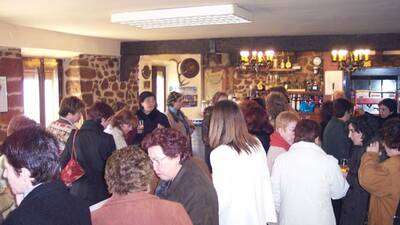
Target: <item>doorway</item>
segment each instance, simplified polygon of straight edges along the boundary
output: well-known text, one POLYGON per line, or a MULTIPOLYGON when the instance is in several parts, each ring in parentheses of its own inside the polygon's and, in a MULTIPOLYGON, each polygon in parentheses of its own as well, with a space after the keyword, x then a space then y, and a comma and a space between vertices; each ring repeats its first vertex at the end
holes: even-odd
POLYGON ((165 112, 166 110, 166 67, 164 66, 152 66, 152 91, 156 96, 157 105, 157 109, 161 112, 165 112))

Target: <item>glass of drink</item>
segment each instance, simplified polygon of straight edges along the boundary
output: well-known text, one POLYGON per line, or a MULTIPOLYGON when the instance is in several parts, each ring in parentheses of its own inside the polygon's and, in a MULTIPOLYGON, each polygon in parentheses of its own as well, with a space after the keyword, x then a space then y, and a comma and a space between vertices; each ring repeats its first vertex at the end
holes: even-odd
POLYGON ((349 168, 348 164, 347 159, 341 159, 340 158, 339 163, 342 173, 347 174, 349 172, 349 168))
POLYGON ((139 120, 138 123, 137 129, 137 133, 143 133, 144 127, 144 121, 143 120, 139 120))

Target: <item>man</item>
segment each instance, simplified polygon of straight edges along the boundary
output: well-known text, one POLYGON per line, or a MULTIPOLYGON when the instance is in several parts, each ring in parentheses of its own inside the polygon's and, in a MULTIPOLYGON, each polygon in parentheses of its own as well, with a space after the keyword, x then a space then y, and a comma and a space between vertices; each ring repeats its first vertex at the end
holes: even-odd
POLYGON ((17 131, 5 139, 1 151, 5 156, 5 168, 3 176, 7 179, 12 192, 15 196, 21 196, 17 202, 18 207, 8 215, 8 216, 2 225, 91 225, 89 210, 81 200, 71 195, 66 187, 58 178, 60 171, 60 167, 57 153, 58 147, 57 140, 49 133, 38 127, 32 127, 17 131))

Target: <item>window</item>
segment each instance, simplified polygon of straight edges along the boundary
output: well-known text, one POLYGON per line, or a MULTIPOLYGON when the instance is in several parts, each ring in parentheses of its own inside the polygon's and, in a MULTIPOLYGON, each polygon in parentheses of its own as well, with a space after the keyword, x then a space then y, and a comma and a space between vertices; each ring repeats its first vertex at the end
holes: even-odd
POLYGON ((24 115, 47 127, 50 123, 58 118, 60 91, 60 72, 62 72, 61 61, 56 59, 30 58, 24 58, 23 76, 24 115))

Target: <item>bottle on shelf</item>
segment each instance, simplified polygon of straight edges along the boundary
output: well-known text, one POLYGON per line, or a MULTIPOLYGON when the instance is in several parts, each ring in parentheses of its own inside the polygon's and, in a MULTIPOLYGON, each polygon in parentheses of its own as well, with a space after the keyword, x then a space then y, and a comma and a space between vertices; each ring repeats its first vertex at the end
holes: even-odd
POLYGON ((288 55, 287 61, 285 65, 286 70, 287 69, 290 69, 292 67, 292 63, 291 63, 288 55))
POLYGON ((285 69, 285 62, 283 58, 282 59, 282 60, 280 64, 280 69, 285 69))

